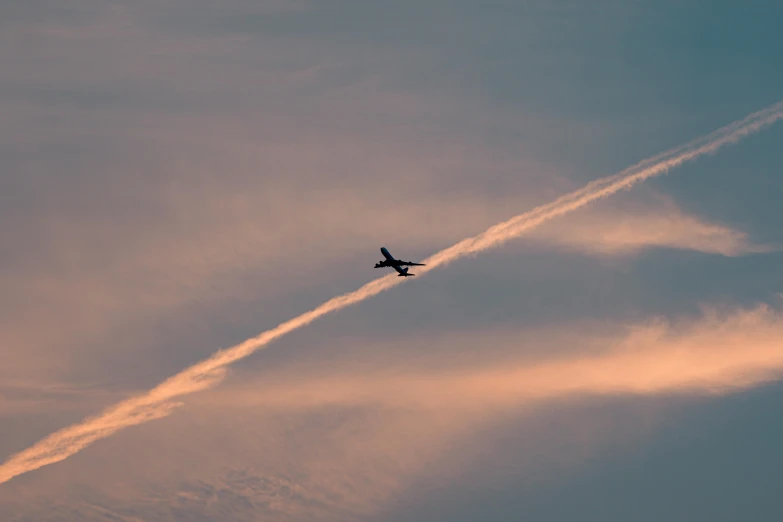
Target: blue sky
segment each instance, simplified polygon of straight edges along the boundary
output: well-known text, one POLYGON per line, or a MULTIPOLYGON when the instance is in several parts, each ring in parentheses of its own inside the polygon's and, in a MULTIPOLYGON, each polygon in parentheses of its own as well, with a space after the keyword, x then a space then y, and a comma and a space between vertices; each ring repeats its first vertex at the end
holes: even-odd
MULTIPOLYGON (((782 100, 783 7, 774 1, 441 2, 267 1, 75 2, 0 2, 0 105, 0 305, 0 407, 3 460, 59 430, 152 387, 193 364, 374 279, 382 244, 401 258, 420 260, 486 228, 782 100)), ((780 213, 783 124, 777 123, 714 153, 552 221, 498 248, 463 258, 291 333, 233 366, 220 383, 181 398, 179 407, 90 444, 59 462, 28 471, 0 484, 0 518, 15 520, 408 520, 735 520, 774 521, 783 515, 777 445, 783 334, 780 213)))

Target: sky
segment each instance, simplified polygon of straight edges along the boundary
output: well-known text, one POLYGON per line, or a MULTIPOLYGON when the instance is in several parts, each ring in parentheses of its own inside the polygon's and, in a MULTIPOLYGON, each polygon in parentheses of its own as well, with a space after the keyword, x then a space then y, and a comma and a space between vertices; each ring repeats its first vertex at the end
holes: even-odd
POLYGON ((397 520, 778 521, 783 515, 780 439, 783 434, 783 239, 781 123, 783 33, 783 5, 775 1, 428 1, 368 2, 332 0, 0 1, 0 316, 0 519, 14 521, 393 521, 397 520), (228 364, 189 377, 198 364, 366 284, 388 286, 262 344, 228 364), (636 171, 661 163, 657 155, 684 145, 693 156, 632 185, 565 209, 570 194, 652 157, 636 171), (523 227, 484 249, 467 250, 441 264, 438 253, 520 214, 523 227), (771 106, 775 117, 707 151, 687 143, 771 106), (404 260, 435 260, 403 283, 375 268, 382 245, 404 260), (541 207, 562 209, 536 222, 541 207))

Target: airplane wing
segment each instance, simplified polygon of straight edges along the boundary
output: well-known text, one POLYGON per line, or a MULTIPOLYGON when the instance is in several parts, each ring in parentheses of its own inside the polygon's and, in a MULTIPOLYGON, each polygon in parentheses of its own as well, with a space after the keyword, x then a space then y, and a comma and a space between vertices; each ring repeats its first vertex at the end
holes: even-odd
POLYGON ((426 266, 422 263, 418 263, 407 261, 402 261, 394 258, 385 247, 381 247, 381 251, 385 259, 375 264, 375 268, 384 267, 392 267, 403 276, 412 275, 414 274, 407 274, 407 269, 401 269, 402 266, 426 266))

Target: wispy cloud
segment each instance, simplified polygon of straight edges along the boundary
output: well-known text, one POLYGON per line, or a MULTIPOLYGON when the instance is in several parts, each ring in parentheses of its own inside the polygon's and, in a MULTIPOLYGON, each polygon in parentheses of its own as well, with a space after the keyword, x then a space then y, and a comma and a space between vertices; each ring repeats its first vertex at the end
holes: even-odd
MULTIPOLYGON (((574 324, 560 324, 557 330, 529 340, 529 332, 520 330, 497 341, 517 349, 504 351, 504 360, 438 370, 422 369, 404 357, 381 364, 365 364, 363 373, 340 365, 303 371, 297 365, 259 377, 247 376, 227 388, 198 396, 189 412, 172 419, 164 431, 152 430, 101 448, 92 458, 96 470, 80 480, 80 486, 99 483, 101 477, 122 475, 116 484, 93 488, 80 498, 92 501, 69 506, 76 513, 90 513, 95 505, 108 507, 115 516, 131 514, 147 520, 165 520, 174 505, 180 513, 210 519, 225 509, 249 518, 262 513, 280 520, 367 518, 422 476, 431 472, 447 483, 464 474, 459 454, 472 452, 473 435, 507 414, 535 417, 538 408, 557 401, 600 396, 721 395, 783 377, 783 355, 778 347, 783 336, 783 314, 778 306, 759 305, 731 310, 706 309, 699 317, 675 320, 655 319, 627 324, 608 324, 598 333, 574 324), (128 492, 125 459, 141 460, 133 469, 143 480, 146 488, 153 483, 157 494, 128 492), (103 470, 106 457, 131 444, 130 455, 119 455, 121 474, 103 470), (539 342, 560 355, 531 361, 526 352, 539 342), (566 354, 568 345, 602 345, 599 353, 566 354), (138 450, 149 440, 160 441, 147 450, 138 450), (151 465, 155 458, 165 461, 164 467, 151 465), (212 446, 207 455, 201 455, 205 444, 212 446), (192 462, 194 453, 207 464, 192 462), (515 350, 518 358, 507 358, 515 350)), ((568 465, 576 465, 612 433, 585 434, 584 447, 571 449, 568 465)), ((407 340, 424 350, 433 340, 428 338, 407 340)), ((455 349, 474 348, 475 337, 457 343, 455 349)), ((574 422, 575 431, 590 429, 581 418, 574 422)), ((514 444, 537 444, 523 436, 514 444)), ((366 351, 365 362, 376 360, 376 354, 366 351)), ((482 342, 492 344, 497 340, 490 333, 482 342)), ((67 477, 74 465, 54 476, 67 477)), ((22 511, 35 513, 35 501, 22 511)), ((455 344, 449 333, 441 342, 455 344)))
MULTIPOLYGON (((88 446, 95 441, 108 436, 123 428, 166 416, 179 405, 177 398, 209 387, 220 381, 229 365, 246 357, 291 331, 298 329, 325 315, 362 301, 397 285, 402 281, 394 276, 386 276, 371 282, 357 290, 334 298, 314 309, 229 349, 219 351, 211 357, 173 376, 148 392, 115 405, 97 416, 54 433, 33 446, 10 457, 0 468, 0 482, 4 482, 18 475, 62 460, 88 446)), ((424 261, 429 265, 418 272, 422 274, 462 257, 496 247, 556 217, 563 215, 655 176, 661 175, 678 165, 716 151, 783 118, 783 101, 746 117, 693 142, 650 158, 615 175, 592 182, 583 188, 490 228, 482 234, 462 241, 431 256, 424 261)))
POLYGON ((779 246, 754 243, 745 232, 723 225, 706 221, 682 211, 669 198, 658 197, 654 204, 628 210, 615 210, 607 212, 591 212, 580 215, 578 219, 569 219, 551 223, 531 234, 531 239, 569 249, 596 255, 622 255, 633 254, 649 248, 666 248, 690 250, 733 257, 757 253, 766 253, 779 250, 779 246))
MULTIPOLYGON (((515 362, 506 358, 500 363, 485 363, 483 368, 475 365, 418 373, 409 366, 404 371, 387 360, 383 366, 358 372, 335 369, 332 375, 322 376, 309 372, 287 370, 276 375, 266 375, 262 383, 253 380, 251 388, 229 390, 222 399, 221 393, 206 395, 199 400, 205 403, 226 401, 249 405, 284 409, 330 405, 361 405, 372 404, 405 408, 480 411, 491 405, 512 406, 572 395, 592 395, 682 393, 722 394, 777 379, 783 374, 783 352, 779 348, 783 333, 783 312, 773 307, 762 304, 750 308, 728 311, 705 307, 701 317, 673 322, 660 318, 628 325, 618 325, 613 333, 603 332, 599 340, 564 325, 570 336, 558 338, 555 343, 604 344, 599 354, 569 353, 553 358, 515 362)), ((536 342, 544 342, 545 337, 538 337, 536 342)), ((504 343, 513 342, 504 335, 504 343)))

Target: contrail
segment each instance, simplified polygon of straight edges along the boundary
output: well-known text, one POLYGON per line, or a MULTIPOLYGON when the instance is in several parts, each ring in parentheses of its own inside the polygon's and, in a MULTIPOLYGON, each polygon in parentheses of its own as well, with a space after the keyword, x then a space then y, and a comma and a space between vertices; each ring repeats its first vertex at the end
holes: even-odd
MULTIPOLYGON (((327 314, 367 299, 399 284, 405 279, 392 275, 387 275, 366 284, 357 290, 331 299, 316 308, 230 348, 225 349, 169 378, 148 392, 127 399, 94 416, 49 435, 34 445, 10 457, 0 467, 0 484, 16 476, 65 459, 91 444, 124 428, 167 416, 180 404, 174 399, 213 386, 222 379, 229 365, 248 356, 289 332, 298 329, 327 314)), ((517 237, 549 220, 572 211, 650 178, 664 174, 670 169, 731 144, 783 118, 783 100, 694 141, 643 161, 614 175, 591 182, 583 188, 496 225, 476 236, 466 239, 427 258, 418 272, 422 274, 464 256, 481 252, 517 237)))

